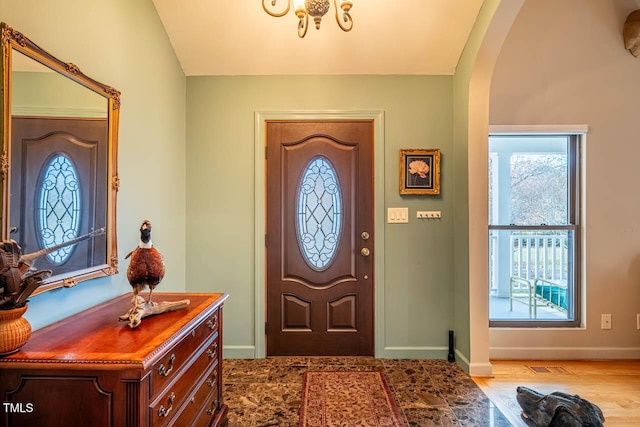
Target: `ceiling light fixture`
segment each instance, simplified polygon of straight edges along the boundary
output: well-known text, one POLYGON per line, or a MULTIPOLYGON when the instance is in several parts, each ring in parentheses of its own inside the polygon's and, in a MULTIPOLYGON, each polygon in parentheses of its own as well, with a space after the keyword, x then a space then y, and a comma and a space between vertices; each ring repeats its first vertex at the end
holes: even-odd
MULTIPOLYGON (((291 8, 292 2, 294 5, 294 11, 299 20, 298 27, 298 36, 301 38, 305 37, 308 27, 308 22, 309 16, 313 17, 315 23, 316 29, 319 29, 322 17, 328 12, 330 5, 330 0, 288 0, 286 8, 280 12, 272 11, 277 8, 277 0, 262 0, 263 9, 270 15, 274 17, 281 17, 287 14, 291 8), (267 7, 267 1, 272 5, 267 7)), ((340 0, 338 9, 338 0, 333 0, 336 22, 343 31, 347 32, 351 30, 353 26, 353 21, 349 13, 352 6, 352 1, 346 0, 340 0), (339 7, 342 11, 342 20, 339 15, 339 7)))

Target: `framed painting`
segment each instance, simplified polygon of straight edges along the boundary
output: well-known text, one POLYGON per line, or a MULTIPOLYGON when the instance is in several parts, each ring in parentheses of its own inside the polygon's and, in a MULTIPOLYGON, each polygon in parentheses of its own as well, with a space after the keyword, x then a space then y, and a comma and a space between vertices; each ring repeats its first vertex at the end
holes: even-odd
POLYGON ((440 194, 440 149, 400 149, 400 194, 431 195, 436 195, 440 194))

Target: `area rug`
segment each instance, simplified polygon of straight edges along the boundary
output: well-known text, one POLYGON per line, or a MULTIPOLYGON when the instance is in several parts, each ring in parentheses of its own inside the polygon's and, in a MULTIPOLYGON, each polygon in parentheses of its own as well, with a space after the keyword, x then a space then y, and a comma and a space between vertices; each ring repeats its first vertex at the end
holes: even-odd
POLYGON ((373 371, 360 372, 308 371, 304 375, 299 427, 306 427, 401 427, 405 426, 400 410, 392 395, 383 372, 373 371))

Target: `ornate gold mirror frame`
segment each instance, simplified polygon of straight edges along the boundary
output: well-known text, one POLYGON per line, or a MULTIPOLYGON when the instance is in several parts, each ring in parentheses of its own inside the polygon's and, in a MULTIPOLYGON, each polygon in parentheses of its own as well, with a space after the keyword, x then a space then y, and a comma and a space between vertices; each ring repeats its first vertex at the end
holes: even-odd
MULTIPOLYGON (((82 91, 84 96, 94 97, 101 110, 95 115, 101 118, 88 118, 86 112, 79 121, 101 121, 104 142, 85 141, 75 137, 66 138, 73 144, 84 147, 94 143, 95 147, 89 156, 81 157, 74 164, 82 168, 87 163, 98 164, 87 169, 90 185, 85 185, 79 178, 75 188, 82 186, 92 188, 90 203, 76 204, 89 212, 79 220, 75 219, 75 228, 64 237, 63 243, 83 233, 90 233, 95 236, 73 245, 71 251, 83 261, 61 267, 65 261, 43 259, 46 266, 41 268, 51 269, 53 273, 34 294, 62 287, 71 287, 84 280, 116 274, 118 269, 116 221, 116 198, 119 187, 117 167, 117 150, 120 92, 83 74, 76 65, 59 60, 41 48, 21 33, 2 22, 0 26, 1 32, 2 109, 0 116, 0 135, 3 144, 0 159, 0 172, 2 180, 1 219, 1 240, 13 239, 23 246, 16 222, 31 211, 30 223, 34 223, 39 209, 31 199, 44 200, 49 193, 43 190, 49 169, 40 169, 38 174, 23 166, 27 151, 14 141, 18 136, 18 125, 12 125, 16 119, 54 120, 73 123, 75 113, 71 112, 75 107, 68 108, 68 98, 72 92, 82 91), (17 87, 24 88, 33 106, 39 103, 37 96, 48 96, 42 103, 45 107, 37 106, 31 110, 14 112, 21 107, 11 104, 17 95, 25 95, 11 92, 17 87), (41 83, 33 84, 26 78, 57 79, 53 87, 44 87, 41 83), (23 61, 28 63, 25 68, 40 67, 43 73, 20 74, 23 61), (25 182, 33 182, 37 191, 25 190, 25 182), (46 111, 44 115, 32 113, 39 110, 46 111), (58 97, 65 100, 57 107, 58 97), (12 136, 12 126, 17 128, 12 136)), ((40 154, 51 165, 56 152, 63 153, 62 158, 66 155, 66 146, 56 142, 50 144, 44 136, 39 143, 40 154)), ((39 232, 30 232, 37 236, 23 249, 23 253, 31 253, 49 247, 39 232)), ((55 131, 47 133, 48 136, 65 132, 55 131)), ((73 197, 81 199, 77 190, 73 197)))

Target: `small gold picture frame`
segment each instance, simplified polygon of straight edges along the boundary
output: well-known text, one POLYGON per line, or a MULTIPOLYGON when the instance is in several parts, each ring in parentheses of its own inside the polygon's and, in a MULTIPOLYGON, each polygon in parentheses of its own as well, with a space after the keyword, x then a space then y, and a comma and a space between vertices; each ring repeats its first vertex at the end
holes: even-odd
POLYGON ((417 195, 436 195, 440 194, 440 149, 400 149, 400 195, 407 195, 412 194, 417 195))

